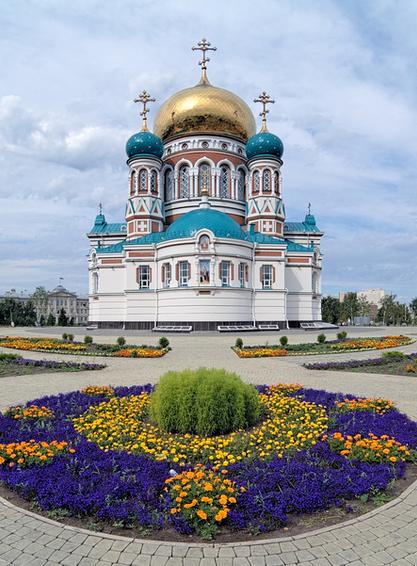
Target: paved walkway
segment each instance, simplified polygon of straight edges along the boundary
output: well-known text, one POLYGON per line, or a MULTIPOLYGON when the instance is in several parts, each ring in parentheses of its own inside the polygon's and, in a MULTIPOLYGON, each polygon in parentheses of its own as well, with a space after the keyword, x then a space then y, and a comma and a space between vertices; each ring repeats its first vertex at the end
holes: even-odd
MULTIPOLYGON (((0 499, 0 565, 49 566, 55 565, 70 566, 122 565, 143 566, 256 566, 294 565, 307 566, 372 565, 394 564, 400 566, 417 565, 417 481, 400 498, 358 519, 302 535, 249 543, 211 544, 197 544, 153 542, 101 534, 65 526, 20 509, 0 499)), ((379 395, 393 399, 402 411, 417 420, 417 378, 374 375, 370 374, 308 371, 301 366, 306 360, 323 361, 325 356, 297 357, 278 359, 241 360, 229 349, 235 338, 229 335, 213 336, 193 335, 189 336, 176 336, 171 339, 173 351, 161 360, 106 359, 107 368, 99 372, 62 373, 4 378, 0 380, 0 403, 2 407, 49 394, 74 390, 89 384, 127 384, 155 382, 165 370, 200 366, 221 367, 238 372, 245 380, 255 383, 297 382, 307 386, 364 395, 379 395)), ((362 357, 377 357, 379 353, 365 352, 332 356, 332 360, 362 357)), ((276 336, 257 336, 243 336, 246 343, 275 342, 276 336)), ((316 339, 314 334, 292 332, 288 334, 293 342, 316 339)), ((134 336, 130 334, 129 341, 137 343, 153 343, 157 337, 150 335, 134 336)), ((389 328, 390 334, 406 333, 417 337, 417 330, 389 328)), ((65 356, 30 353, 30 357, 43 358, 70 359, 65 356)), ((384 329, 375 329, 367 335, 383 335, 389 333, 384 329)), ((116 337, 103 333, 99 340, 112 342, 116 337)), ((12 331, 14 335, 31 335, 22 329, 12 331)), ((417 345, 411 345, 403 351, 417 351, 417 345)))

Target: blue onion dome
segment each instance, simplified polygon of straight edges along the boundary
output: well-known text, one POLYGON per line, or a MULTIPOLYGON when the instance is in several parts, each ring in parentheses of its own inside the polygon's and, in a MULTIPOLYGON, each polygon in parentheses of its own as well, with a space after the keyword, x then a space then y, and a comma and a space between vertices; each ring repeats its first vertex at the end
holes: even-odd
POLYGON ((279 137, 267 131, 261 131, 250 138, 246 145, 246 150, 247 158, 250 159, 263 156, 268 157, 270 156, 280 158, 282 157, 284 149, 283 143, 279 137))
POLYGON ((131 136, 127 142, 126 147, 126 152, 129 158, 136 156, 144 156, 148 155, 160 158, 162 157, 164 149, 161 139, 154 134, 148 131, 141 131, 131 136))

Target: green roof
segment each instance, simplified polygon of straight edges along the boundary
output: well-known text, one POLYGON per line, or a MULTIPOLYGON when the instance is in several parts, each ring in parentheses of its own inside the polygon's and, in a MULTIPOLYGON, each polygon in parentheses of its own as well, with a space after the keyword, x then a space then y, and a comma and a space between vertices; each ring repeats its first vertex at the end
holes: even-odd
POLYGON ((303 222, 286 222, 284 225, 284 234, 289 232, 294 233, 292 232, 305 233, 321 233, 320 229, 314 224, 311 224, 303 222))

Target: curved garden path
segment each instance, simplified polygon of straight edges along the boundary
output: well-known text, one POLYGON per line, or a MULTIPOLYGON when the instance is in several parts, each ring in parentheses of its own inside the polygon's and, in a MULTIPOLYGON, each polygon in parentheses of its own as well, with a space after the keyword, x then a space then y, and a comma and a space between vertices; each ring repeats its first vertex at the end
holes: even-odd
MULTIPOLYGON (((298 564, 302 566, 374 565, 391 564, 401 566, 417 565, 417 481, 397 499, 357 519, 301 535, 248 543, 198 544, 154 542, 102 534, 66 526, 15 507, 0 498, 0 566, 12 564, 26 566, 60 565, 73 566, 120 565, 149 566, 273 566, 298 564)), ((260 359, 240 360, 230 349, 235 335, 195 335, 170 337, 173 351, 163 358, 146 360, 106 358, 107 368, 98 372, 54 373, 0 379, 0 408, 49 394, 74 390, 89 384, 125 384, 155 382, 166 370, 200 366, 221 367, 237 372, 246 380, 253 383, 297 382, 306 386, 369 396, 382 396, 392 398, 401 410, 417 421, 417 378, 372 374, 305 370, 301 364, 307 361, 325 361, 329 356, 290 357, 283 359, 260 359)), ((391 329, 351 330, 350 335, 377 335, 405 333, 417 339, 417 329, 391 329)), ((101 358, 22 352, 25 357, 101 361, 101 358)), ((276 334, 243 336, 246 344, 276 342, 276 334)), ((291 342, 316 340, 316 333, 287 332, 291 342)), ((150 334, 140 336, 130 332, 127 340, 133 343, 153 343, 157 337, 150 334)), ((362 357, 377 357, 380 352, 363 352, 355 354, 332 355, 331 359, 348 359, 362 357)), ((0 333, 27 336, 34 335, 34 329, 0 329, 0 333)), ((114 342, 117 335, 99 331, 94 333, 97 341, 114 342)), ((417 343, 401 349, 405 351, 417 351, 417 343)), ((42 330, 45 335, 61 336, 57 328, 54 332, 42 330)))

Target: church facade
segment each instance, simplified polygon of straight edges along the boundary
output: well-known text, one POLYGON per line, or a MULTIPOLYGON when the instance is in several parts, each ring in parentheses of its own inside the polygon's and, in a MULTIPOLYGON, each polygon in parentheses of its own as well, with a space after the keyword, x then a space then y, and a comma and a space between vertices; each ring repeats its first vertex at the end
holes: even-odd
POLYGON ((146 329, 176 325, 190 326, 195 330, 215 330, 220 326, 237 324, 253 326, 276 325, 282 328, 321 320, 321 279, 322 259, 320 244, 322 235, 310 210, 303 222, 287 222, 282 192, 281 174, 283 145, 279 137, 268 131, 266 120, 270 98, 264 91, 255 101, 262 105, 262 124, 258 134, 252 110, 239 96, 210 84, 206 75, 207 51, 214 50, 205 39, 195 49, 201 50, 202 79, 196 86, 179 91, 162 104, 154 120, 154 133, 149 132, 147 124, 148 104, 154 101, 145 90, 135 99, 142 104, 143 129, 129 139, 126 146, 128 171, 127 201, 124 222, 108 224, 101 210, 88 236, 90 241, 89 266, 89 320, 100 327, 146 329))

